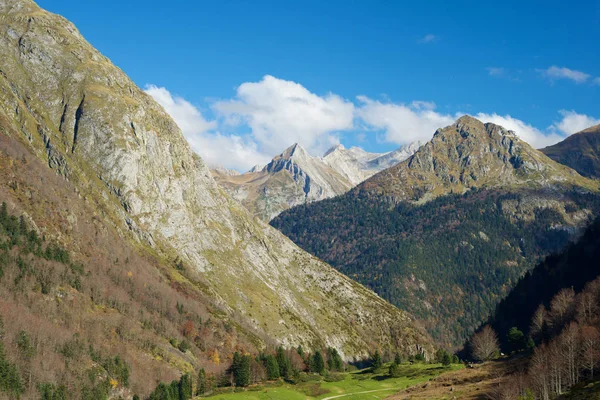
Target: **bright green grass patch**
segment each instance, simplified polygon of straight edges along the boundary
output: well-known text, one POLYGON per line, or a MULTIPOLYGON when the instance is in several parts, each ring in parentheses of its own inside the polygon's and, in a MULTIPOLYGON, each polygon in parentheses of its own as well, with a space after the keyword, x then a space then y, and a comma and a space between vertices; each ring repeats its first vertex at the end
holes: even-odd
POLYGON ((344 374, 344 379, 337 382, 308 382, 295 385, 284 383, 277 385, 257 386, 242 392, 232 393, 224 393, 209 397, 210 399, 229 400, 247 399, 252 400, 288 400, 324 399, 337 396, 341 399, 348 400, 355 400, 384 398, 408 387, 421 383, 448 371, 460 369, 463 365, 454 365, 450 367, 444 367, 439 364, 405 364, 401 365, 402 376, 398 378, 392 378, 387 375, 389 364, 386 364, 374 373, 368 369, 344 374))

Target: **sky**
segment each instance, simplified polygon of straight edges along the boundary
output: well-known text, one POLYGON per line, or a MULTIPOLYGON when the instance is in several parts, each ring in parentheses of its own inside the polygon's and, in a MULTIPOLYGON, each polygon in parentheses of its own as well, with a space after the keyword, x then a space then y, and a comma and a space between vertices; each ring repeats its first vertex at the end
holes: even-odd
POLYGON ((317 157, 337 142, 375 152, 389 151, 416 140, 429 140, 437 128, 449 125, 460 115, 469 114, 512 130, 538 149, 600 122, 600 1, 504 1, 500 2, 460 1, 321 0, 283 1, 187 1, 153 2, 137 0, 37 0, 40 6, 72 20, 86 39, 116 64, 171 114, 194 149, 210 164, 244 171, 256 164, 264 164, 296 141, 317 157))

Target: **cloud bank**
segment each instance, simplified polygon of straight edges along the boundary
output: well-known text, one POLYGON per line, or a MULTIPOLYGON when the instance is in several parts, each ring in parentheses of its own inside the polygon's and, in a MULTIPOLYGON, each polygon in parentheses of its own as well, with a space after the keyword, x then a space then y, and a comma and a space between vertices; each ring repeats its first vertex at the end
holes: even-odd
MULTIPOLYGON (((298 83, 267 75, 259 82, 246 82, 239 86, 232 98, 212 102, 205 115, 200 109, 184 99, 169 92, 166 88, 148 84, 145 89, 175 120, 193 149, 211 166, 222 166, 243 172, 258 164, 265 164, 273 157, 297 141, 313 155, 322 155, 325 150, 345 136, 399 145, 419 140, 428 141, 437 129, 451 124, 464 113, 449 114, 437 111, 435 103, 424 101, 415 101, 406 104, 377 100, 361 95, 352 100, 345 99, 333 93, 322 95, 315 94, 298 83)), ((560 110, 556 121, 545 129, 540 129, 511 116, 480 112, 472 115, 484 122, 492 122, 514 131, 523 139, 536 148, 554 144, 569 135, 599 123, 599 119, 570 110, 560 110)))

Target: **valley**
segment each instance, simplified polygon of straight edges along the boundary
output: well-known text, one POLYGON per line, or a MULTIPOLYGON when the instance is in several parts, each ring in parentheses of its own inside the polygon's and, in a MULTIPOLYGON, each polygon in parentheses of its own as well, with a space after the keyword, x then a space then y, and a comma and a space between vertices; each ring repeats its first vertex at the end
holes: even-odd
MULTIPOLYGON (((546 69, 517 55, 532 54, 521 34, 492 23, 503 8, 427 6, 399 2, 290 4, 229 2, 161 4, 39 0, 0 0, 0 399, 70 400, 403 399, 543 400, 600 398, 600 120, 590 112, 600 74, 593 72, 595 54, 578 60, 590 73, 549 64, 546 69), (476 15, 458 29, 447 27, 453 11, 467 17, 476 15), (418 33, 426 26, 444 33, 418 33), (500 66, 493 55, 516 66, 500 66)), ((530 24, 553 22, 561 36, 588 41, 591 12, 558 13, 580 29, 567 34, 548 11, 557 12, 548 4, 530 24)), ((553 33, 531 34, 539 63, 575 46, 542 45, 553 33)))

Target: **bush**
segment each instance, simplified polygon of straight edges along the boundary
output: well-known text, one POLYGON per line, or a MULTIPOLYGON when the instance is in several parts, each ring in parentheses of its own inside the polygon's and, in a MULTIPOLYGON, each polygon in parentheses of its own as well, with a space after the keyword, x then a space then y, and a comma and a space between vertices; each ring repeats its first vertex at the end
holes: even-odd
POLYGON ((343 381, 345 378, 345 374, 337 372, 333 372, 331 373, 330 373, 323 379, 327 382, 336 382, 343 381))
POLYGON ((398 378, 402 376, 400 365, 395 362, 391 364, 389 368, 389 376, 393 378, 398 378))
POLYGON ((191 347, 190 343, 186 340, 185 339, 178 345, 178 349, 182 352, 184 353, 191 349, 191 347))

